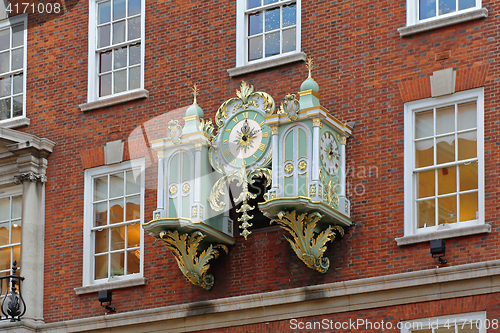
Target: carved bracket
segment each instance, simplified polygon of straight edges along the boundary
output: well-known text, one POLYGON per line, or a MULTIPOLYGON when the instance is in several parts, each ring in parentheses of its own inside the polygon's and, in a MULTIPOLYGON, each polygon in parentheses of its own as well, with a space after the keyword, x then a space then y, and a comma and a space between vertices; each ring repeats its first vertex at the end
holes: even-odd
POLYGON ((296 211, 286 212, 282 211, 277 214, 277 219, 270 222, 276 222, 292 236, 294 240, 285 237, 297 255, 299 259, 303 261, 308 267, 324 274, 329 269, 329 259, 322 256, 326 250, 325 244, 329 241, 333 241, 336 236, 336 232, 342 236, 344 235, 344 229, 340 226, 328 226, 327 229, 316 235, 314 230, 318 222, 322 217, 319 213, 302 214, 297 216, 296 211))
POLYGON ((198 254, 198 248, 205 235, 198 231, 193 232, 189 234, 184 234, 180 235, 178 231, 160 231, 159 238, 163 240, 168 248, 172 250, 179 267, 184 276, 192 283, 205 289, 210 290, 214 284, 214 278, 212 274, 207 274, 207 270, 211 267, 208 263, 210 260, 219 256, 219 251, 216 249, 221 249, 228 253, 228 248, 221 244, 215 245, 210 244, 210 246, 200 254, 198 254))

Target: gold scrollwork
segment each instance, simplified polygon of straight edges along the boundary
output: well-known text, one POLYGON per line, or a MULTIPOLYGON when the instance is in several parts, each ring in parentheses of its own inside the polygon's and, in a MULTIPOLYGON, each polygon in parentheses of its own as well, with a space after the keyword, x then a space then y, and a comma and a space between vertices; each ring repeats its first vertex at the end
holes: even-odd
POLYGON ((167 247, 172 250, 179 267, 184 276, 193 284, 201 287, 209 291, 214 284, 214 278, 212 274, 207 274, 208 269, 210 268, 209 261, 219 256, 219 248, 228 253, 228 248, 223 244, 214 245, 210 244, 210 246, 200 254, 198 254, 198 248, 205 235, 198 231, 188 234, 179 235, 178 231, 160 231, 159 238, 165 242, 167 247))
POLYGON ((278 112, 278 114, 285 114, 288 116, 289 120, 293 121, 297 119, 298 117, 298 113, 300 109, 300 105, 299 102, 294 94, 288 94, 285 96, 285 100, 281 103, 280 108, 278 112))
POLYGON ((317 127, 321 126, 321 119, 319 118, 313 118, 313 127, 317 127))
POLYGON ((340 144, 345 145, 347 140, 347 137, 345 136, 341 136, 339 140, 340 144))
POLYGON ((164 151, 162 150, 158 150, 160 151, 157 151, 158 158, 161 159, 159 158, 164 158, 164 151))
POLYGON ((272 134, 275 135, 279 134, 279 126, 271 126, 272 134))
POLYGON ((170 194, 172 195, 176 195, 178 190, 177 186, 176 185, 172 185, 169 190, 170 194))
POLYGON ((299 162, 298 167, 300 171, 304 171, 307 167, 307 162, 304 160, 303 160, 299 162))
POLYGON ((332 179, 329 180, 327 184, 326 180, 326 176, 322 175, 322 171, 320 168, 319 174, 320 176, 320 180, 323 185, 323 201, 330 206, 336 209, 340 208, 339 207, 339 196, 337 192, 337 190, 339 186, 338 180, 332 181, 332 179))
POLYGON ((182 127, 178 124, 178 120, 170 120, 168 124, 168 126, 166 136, 171 139, 172 143, 176 145, 181 143, 182 129, 182 127))
POLYGON ((284 169, 287 174, 289 174, 293 172, 294 168, 293 164, 291 163, 289 163, 285 165, 284 169))
POLYGON ((304 262, 306 266, 319 272, 324 274, 328 269, 330 264, 329 259, 322 256, 326 250, 325 244, 329 241, 333 241, 336 236, 336 232, 342 236, 344 235, 344 231, 342 227, 338 226, 331 226, 317 235, 314 231, 318 222, 322 217, 319 213, 315 212, 314 213, 297 215, 296 211, 286 212, 282 211, 277 214, 277 218, 270 223, 276 222, 292 236, 293 240, 285 237, 300 260, 304 262))
POLYGON ((313 184, 311 185, 310 186, 310 196, 315 196, 316 194, 316 186, 317 185, 313 184))
POLYGON ((189 183, 185 183, 182 187, 184 193, 185 193, 189 192, 190 188, 190 187, 189 183))
POLYGON ((195 206, 193 206, 191 212, 191 216, 192 218, 197 217, 197 207, 195 206))

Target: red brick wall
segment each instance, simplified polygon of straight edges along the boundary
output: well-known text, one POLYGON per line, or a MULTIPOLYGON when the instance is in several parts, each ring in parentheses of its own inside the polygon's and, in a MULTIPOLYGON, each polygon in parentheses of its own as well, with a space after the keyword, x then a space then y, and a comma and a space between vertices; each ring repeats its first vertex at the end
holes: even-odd
MULTIPOLYGON (((329 245, 326 254, 332 263, 329 271, 322 275, 305 267, 294 254, 283 237, 284 232, 272 229, 267 233, 252 234, 246 242, 240 237, 227 254, 214 261, 210 270, 217 280, 212 291, 206 291, 192 285, 184 279, 171 255, 161 243, 153 244, 153 237, 145 236, 145 275, 149 280, 149 285, 114 291, 113 303, 120 312, 339 281, 434 268, 436 264, 430 257, 427 243, 398 248, 393 238, 403 236, 403 96, 400 88, 423 82, 426 86, 433 71, 452 67, 465 78, 479 66, 484 70, 485 108, 486 222, 492 223, 492 233, 447 240, 447 257, 450 266, 500 258, 498 242, 499 163, 498 104, 497 26, 494 17, 499 9, 500 1, 482 1, 490 13, 490 17, 401 39, 396 29, 405 25, 405 0, 368 2, 348 0, 340 2, 302 1, 302 49, 316 59, 313 76, 320 86, 322 104, 342 121, 356 121, 356 126, 347 146, 349 192, 352 202, 352 216, 356 224, 346 232, 345 237, 329 245), (436 54, 451 50, 449 58, 436 61, 436 54)), ((77 108, 87 97, 88 0, 64 2, 71 10, 55 19, 30 15, 28 33, 27 112, 32 124, 20 130, 57 142, 54 152, 49 156, 48 181, 46 185, 45 321, 52 322, 105 314, 94 294, 75 296, 74 288, 82 285, 84 168, 102 164, 102 152, 106 141, 127 140, 130 134, 151 119, 163 115, 162 122, 149 122, 148 141, 165 136, 164 128, 171 115, 180 118, 178 112, 169 112, 191 104, 190 87, 196 81, 201 92, 198 101, 208 117, 213 117, 220 104, 234 95, 242 79, 272 95, 278 105, 287 92, 296 92, 307 75, 304 63, 295 63, 230 79, 226 70, 235 66, 235 1, 146 1, 145 85, 150 98, 83 113, 77 108)), ((155 156, 143 151, 148 159, 145 217, 149 220, 156 205, 156 172, 155 156)), ((469 79, 461 80, 457 74, 457 87, 467 90, 469 79)), ((134 154, 126 144, 125 160, 134 154)))

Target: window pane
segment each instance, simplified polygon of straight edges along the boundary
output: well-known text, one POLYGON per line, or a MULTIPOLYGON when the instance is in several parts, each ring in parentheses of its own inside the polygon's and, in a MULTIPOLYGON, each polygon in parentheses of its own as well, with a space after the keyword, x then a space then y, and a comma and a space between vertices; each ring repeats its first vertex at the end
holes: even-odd
POLYGON ((139 223, 135 223, 135 224, 127 226, 128 231, 127 240, 127 248, 138 247, 140 246, 140 225, 139 223))
POLYGON ((473 220, 478 218, 478 195, 477 191, 472 193, 462 194, 460 196, 460 221, 466 221, 473 220))
POLYGON ((5 221, 9 220, 11 215, 10 212, 10 198, 8 197, 6 198, 4 198, 0 199, 0 221, 5 221))
POLYGON ((21 95, 22 96, 17 96, 13 98, 13 117, 22 116, 23 114, 23 96, 21 95))
POLYGON ((261 6, 261 0, 247 0, 247 9, 249 9, 261 6))
POLYGON ((140 183, 141 177, 140 179, 140 174, 137 174, 137 176, 135 176, 133 171, 127 171, 126 174, 126 194, 132 194, 139 193, 140 191, 140 183))
POLYGON ((117 250, 124 249, 125 247, 125 225, 120 227, 110 229, 111 233, 111 250, 117 250))
POLYGON ((439 211, 438 222, 440 224, 449 223, 453 223, 457 222, 457 199, 456 194, 452 196, 443 198, 438 198, 438 213, 439 211))
POLYGON ((436 109, 436 135, 451 133, 455 131, 455 106, 447 106, 449 107, 440 108, 436 109))
POLYGON ((136 67, 132 68, 129 71, 129 90, 136 89, 140 88, 140 82, 141 66, 136 67))
MULTIPOLYGON (((115 69, 119 69, 124 67, 127 66, 127 47, 122 47, 122 48, 114 50, 114 67, 115 69)), ((116 81, 115 83, 116 86, 116 81)), ((116 76, 115 79, 116 80, 116 76)))
POLYGON ((110 201, 110 224, 118 223, 124 221, 124 215, 123 217, 124 212, 123 205, 123 199, 117 199, 119 200, 114 200, 110 201))
POLYGON ((436 15, 436 0, 419 0, 419 9, 420 13, 419 18, 421 20, 433 17, 437 16, 436 15))
POLYGON ((114 75, 114 93, 117 93, 122 92, 126 90, 127 80, 127 70, 121 70, 123 71, 115 72, 114 75))
POLYGON ((21 243, 21 220, 20 220, 13 222, 12 227, 12 244, 21 243))
POLYGON ((475 100, 474 102, 466 103, 458 105, 458 130, 462 130, 469 129, 477 127, 476 104, 475 100))
POLYGON ((141 28, 140 24, 141 22, 141 18, 139 17, 135 17, 137 18, 129 19, 128 22, 128 40, 132 40, 135 39, 140 38, 141 32, 141 28))
POLYGON ((477 140, 476 142, 477 136, 476 131, 458 134, 458 159, 461 160, 477 157, 477 140))
POLYGON ((103 202, 103 203, 94 204, 94 225, 95 227, 108 225, 107 224, 107 202, 103 202))
POLYGON ((11 248, 7 248, 3 249, 0 249, 0 270, 10 270, 11 266, 11 248))
POLYGON ((20 46, 22 46, 24 43, 24 25, 17 25, 12 28, 12 47, 14 48, 20 46))
POLYGON ((15 70, 23 68, 23 49, 25 48, 18 48, 20 49, 13 50, 12 53, 12 70, 15 70))
POLYGON ((417 180, 417 198, 421 198, 430 197, 435 195, 435 171, 433 170, 429 170, 431 171, 420 172, 416 174, 417 180))
POLYGON ((106 51, 108 52, 104 52, 100 53, 100 66, 99 73, 103 73, 106 72, 111 71, 112 56, 112 52, 110 51, 106 51))
POLYGON ((422 228, 425 226, 429 227, 435 225, 435 200, 433 199, 426 200, 417 202, 417 227, 422 228))
POLYGON ((97 201, 102 200, 108 198, 108 176, 106 175, 107 176, 98 177, 94 178, 94 201, 97 201))
POLYGON ((455 161, 455 135, 446 136, 442 137, 436 139, 437 149, 436 154, 437 152, 437 164, 447 163, 455 161))
POLYGON ((13 260, 12 265, 15 260, 17 263, 16 267, 20 267, 21 266, 20 261, 20 251, 21 247, 19 246, 14 246, 13 249, 13 260))
POLYGON ((22 204, 22 196, 15 196, 13 197, 12 198, 12 219, 14 219, 21 218, 22 204))
POLYGON ((129 0, 128 3, 128 15, 131 16, 139 14, 141 10, 141 1, 139 0, 129 0))
POLYGON ((138 64, 141 62, 141 45, 139 44, 134 44, 136 45, 131 45, 129 49, 129 64, 130 66, 138 64))
POLYGON ((0 54, 0 74, 3 73, 7 72, 10 70, 10 66, 9 51, 0 54))
POLYGON ((415 157, 415 167, 417 168, 422 167, 429 166, 434 164, 434 154, 433 139, 429 139, 431 140, 426 140, 415 142, 415 150, 416 148, 415 157))
POLYGON ((460 181, 460 191, 465 191, 479 188, 478 187, 478 162, 472 162, 466 165, 459 165, 460 181))
POLYGON ((459 10, 461 10, 469 8, 475 7, 475 0, 459 0, 459 10))
POLYGON ((292 29, 284 30, 282 34, 283 34, 283 53, 294 51, 296 48, 296 43, 295 28, 292 29))
POLYGON ((248 55, 249 61, 258 59, 262 58, 263 50, 262 36, 254 38, 248 40, 249 46, 248 45, 248 50, 249 54, 248 55))
POLYGON ((111 18, 111 2, 109 1, 107 2, 99 3, 98 6, 98 24, 101 24, 110 22, 111 18))
POLYGON ((117 20, 125 17, 125 9, 126 5, 125 0, 114 0, 113 3, 113 20, 117 20))
POLYGON ((106 96, 111 94, 111 74, 107 74, 99 77, 99 89, 100 95, 101 97, 106 96))
POLYGON ((11 118, 11 98, 6 98, 8 99, 0 100, 0 120, 8 119, 11 118))
POLYGON ((451 324, 449 328, 445 327, 439 328, 434 330, 434 333, 454 333, 455 331, 455 327, 452 327, 451 324))
POLYGON ((415 139, 416 139, 433 136, 434 135, 433 130, 433 111, 431 110, 427 110, 429 111, 424 111, 415 113, 415 139))
POLYGON ((0 246, 6 245, 10 244, 10 230, 9 232, 10 227, 10 223, 9 222, 5 222, 0 224, 0 246))
POLYGON ((272 56, 280 53, 280 33, 278 32, 274 32, 276 33, 269 34, 265 36, 265 53, 266 57, 272 56))
POLYGON ((439 3, 439 15, 441 15, 456 11, 456 1, 454 0, 440 0, 439 3))
POLYGON ((479 321, 468 321, 466 324, 458 325, 458 333, 479 333, 479 331, 478 327, 486 326, 484 325, 486 324, 479 321))
POLYGON ((121 197, 119 196, 124 196, 124 174, 123 172, 111 175, 110 176, 110 198, 121 197))
POLYGON ((140 203, 140 196, 135 196, 131 197, 127 197, 126 200, 126 220, 128 221, 140 219, 140 212, 141 214, 140 208, 141 210, 140 203))
POLYGON ((113 44, 121 43, 125 41, 125 21, 119 21, 121 22, 114 23, 113 26, 113 44))
POLYGON ((109 239, 108 234, 109 236, 109 232, 108 228, 103 230, 97 230, 95 233, 95 252, 96 254, 106 252, 108 252, 109 246, 109 239))
POLYGON ((445 194, 452 193, 457 191, 456 174, 456 166, 452 166, 452 167, 437 169, 438 181, 438 194, 440 195, 445 194))
POLYGON ((262 11, 254 14, 250 14, 248 17, 248 35, 251 36, 257 34, 262 33, 263 23, 262 19, 263 19, 262 11))
POLYGON ((14 75, 13 78, 13 93, 15 94, 22 93, 24 89, 23 84, 23 75, 21 72, 20 74, 14 75))
POLYGON ((139 273, 140 271, 140 249, 135 249, 137 250, 127 251, 127 274, 132 274, 139 273))
POLYGON ((111 25, 107 25, 98 28, 98 47, 105 47, 110 45, 110 31, 111 25))
POLYGON ((100 279, 107 278, 108 276, 108 255, 106 254, 107 255, 96 256, 95 259, 95 280, 100 279))
POLYGON ((11 76, 6 76, 8 77, 0 78, 0 97, 4 97, 12 95, 11 94, 11 76))
POLYGON ((296 23, 296 4, 292 4, 283 7, 283 11, 282 28, 287 27, 291 25, 295 25, 296 23))
POLYGON ((112 253, 111 256, 111 276, 115 276, 124 275, 124 252, 120 252, 118 253, 112 253))
POLYGON ((279 1, 280 0, 264 0, 264 5, 275 3, 279 1))
POLYGON ((269 31, 277 29, 280 27, 280 8, 274 8, 276 9, 267 10, 265 13, 265 31, 269 31))
POLYGON ((10 29, 7 28, 7 29, 0 30, 0 51, 2 51, 6 50, 10 48, 10 29))

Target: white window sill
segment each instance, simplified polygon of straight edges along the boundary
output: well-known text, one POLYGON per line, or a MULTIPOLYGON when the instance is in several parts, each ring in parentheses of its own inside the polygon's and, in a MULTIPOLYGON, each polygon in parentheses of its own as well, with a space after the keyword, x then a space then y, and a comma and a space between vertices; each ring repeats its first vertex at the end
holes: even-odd
POLYGON ((145 98, 149 98, 149 93, 146 89, 142 89, 127 93, 109 97, 105 98, 95 101, 79 105, 80 111, 84 112, 106 107, 127 102, 138 99, 145 98))
POLYGON ((230 77, 238 76, 241 75, 261 70, 278 66, 298 61, 304 61, 307 59, 307 55, 303 52, 297 52, 275 57, 274 57, 261 61, 255 62, 245 65, 229 69, 227 71, 230 77))
POLYGON ((15 128, 23 126, 26 126, 30 124, 30 119, 25 117, 15 117, 17 118, 13 118, 6 120, 4 120, 0 122, 0 128, 15 128))
POLYGON ((442 239, 458 237, 491 232, 491 224, 481 224, 472 226, 442 230, 421 234, 406 236, 398 238, 394 238, 398 246, 408 245, 413 244, 425 242, 436 239, 442 239))
POLYGON ((116 289, 127 288, 137 286, 145 285, 148 283, 148 279, 143 277, 135 278, 108 282, 74 288, 77 295, 92 293, 104 290, 111 290, 116 289))
POLYGON ((455 15, 448 16, 441 18, 417 24, 410 26, 399 28, 398 31, 401 37, 409 36, 415 34, 452 25, 457 24, 468 21, 482 18, 486 18, 488 15, 488 10, 485 8, 477 9, 460 13, 460 12, 455 15))

